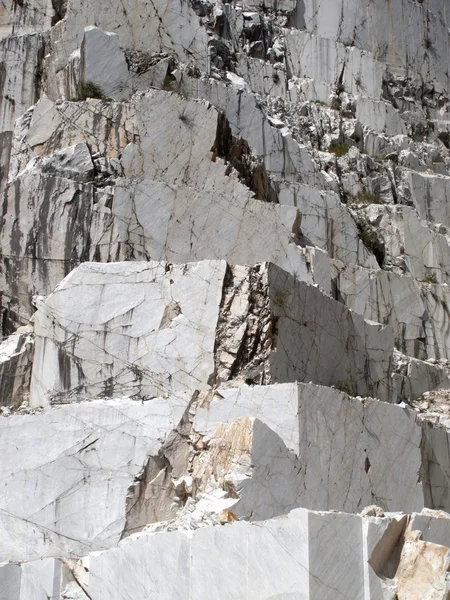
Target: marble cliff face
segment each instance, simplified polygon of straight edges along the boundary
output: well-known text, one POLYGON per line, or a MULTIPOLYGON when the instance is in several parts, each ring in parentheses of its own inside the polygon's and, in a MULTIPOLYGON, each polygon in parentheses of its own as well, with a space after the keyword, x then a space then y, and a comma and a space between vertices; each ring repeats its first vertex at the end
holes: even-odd
POLYGON ((0 600, 445 600, 450 597, 450 11, 447 0, 107 0, 0 0, 0 268, 1 316, 0 379, 0 600))

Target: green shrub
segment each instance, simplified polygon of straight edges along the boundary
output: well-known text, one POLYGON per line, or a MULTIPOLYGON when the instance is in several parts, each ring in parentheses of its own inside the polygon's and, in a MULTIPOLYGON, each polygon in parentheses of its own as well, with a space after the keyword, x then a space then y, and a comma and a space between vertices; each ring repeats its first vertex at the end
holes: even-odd
POLYGON ((351 204, 355 204, 360 206, 364 206, 372 204, 380 204, 379 199, 369 191, 365 190, 358 193, 356 197, 352 199, 351 204))
POLYGON ((274 302, 277 306, 282 307, 284 306, 287 300, 290 295, 290 292, 286 290, 278 290, 275 296, 274 302))
POLYGON ((335 384, 335 388, 342 392, 346 393, 350 396, 356 396, 356 384, 354 380, 350 377, 349 378, 344 380, 340 380, 335 384))
POLYGON ((348 153, 349 147, 347 144, 343 143, 332 142, 329 148, 329 152, 334 153, 337 157, 341 157, 348 153))
POLYGON ((426 276, 422 281, 423 283, 430 284, 436 284, 438 283, 437 276, 435 272, 432 272, 426 276))
POLYGON ((76 96, 72 101, 83 101, 88 98, 92 98, 105 100, 105 96, 102 89, 99 85, 95 83, 90 81, 80 83, 78 87, 76 96))

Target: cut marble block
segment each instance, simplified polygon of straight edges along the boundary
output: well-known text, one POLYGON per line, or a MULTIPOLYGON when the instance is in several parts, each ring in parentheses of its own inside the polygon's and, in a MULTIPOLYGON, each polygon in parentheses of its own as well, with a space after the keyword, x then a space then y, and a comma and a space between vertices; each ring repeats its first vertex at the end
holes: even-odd
MULTIPOLYGON (((434 81, 438 90, 448 89, 448 74, 445 67, 449 54, 449 45, 447 23, 447 10, 442 2, 431 1, 427 5, 407 0, 400 0, 390 3, 388 11, 384 0, 374 0, 368 4, 361 3, 357 0, 319 0, 302 0, 300 7, 301 18, 298 29, 305 28, 314 35, 324 39, 323 43, 334 50, 336 42, 341 42, 349 51, 362 50, 362 55, 368 58, 376 57, 393 73, 405 76, 410 72, 421 76, 425 79, 434 81), (425 51, 431 47, 432 52, 425 51), (426 46, 426 39, 430 40, 426 46)), ((324 52, 307 60, 310 63, 314 61, 326 71, 331 58, 324 52)), ((370 72, 369 81, 376 79, 376 73, 370 72)), ((316 72, 312 75, 319 78, 321 74, 316 72)), ((307 34, 303 31, 294 33, 307 34)))
POLYGON ((449 371, 447 367, 431 363, 406 356, 394 350, 395 372, 392 377, 396 387, 398 401, 408 401, 421 396, 424 392, 432 390, 444 390, 449 389, 450 385, 449 371))
POLYGON ((446 227, 450 227, 450 214, 449 210, 450 192, 450 177, 446 176, 442 176, 426 173, 419 173, 412 171, 406 174, 411 192, 412 200, 420 218, 430 222, 442 224, 446 227))
POLYGON ((0 417, 0 477, 2 493, 0 500, 0 562, 30 560, 46 557, 79 556, 91 550, 99 550, 117 545, 125 528, 127 512, 126 498, 129 489, 140 475, 151 456, 157 456, 165 437, 178 425, 190 401, 190 395, 181 395, 139 403, 126 399, 80 403, 57 407, 41 414, 19 415, 0 417))
POLYGON ((0 63, 1 67, 0 84, 1 99, 0 106, 0 191, 2 192, 6 185, 11 155, 11 150, 15 120, 31 106, 36 100, 36 83, 39 76, 39 56, 44 44, 41 35, 13 35, 2 38, 1 11, 6 2, 0 2, 0 63))
MULTIPOLYGON (((48 161, 44 168, 49 169, 62 168, 62 177, 31 170, 15 180, 14 186, 9 187, 3 198, 4 216, 0 236, 0 243, 4 253, 3 265, 0 274, 0 282, 3 292, 2 303, 7 310, 6 316, 10 329, 17 323, 26 324, 34 311, 32 295, 48 295, 68 273, 83 260, 97 258, 110 261, 116 256, 117 244, 112 228, 107 236, 106 231, 112 222, 105 205, 111 197, 106 188, 95 194, 97 203, 93 204, 93 185, 67 179, 67 171, 77 172, 81 178, 89 168, 89 161, 72 163, 67 160, 63 168, 62 160, 48 161), (23 199, 19 204, 15 200, 18 194, 23 199), (103 244, 105 237, 109 243, 103 244)), ((74 158, 83 159, 84 151, 74 158)), ((70 148, 65 154, 68 159, 70 148)))
POLYGON ((209 484, 233 491, 230 496, 240 499, 231 510, 240 516, 257 520, 270 518, 298 507, 356 512, 373 503, 389 511, 403 510, 410 512, 427 507, 450 511, 450 465, 445 449, 450 440, 450 428, 421 420, 413 410, 370 399, 365 400, 352 398, 337 390, 310 384, 283 384, 267 386, 244 386, 240 388, 220 388, 215 392, 202 392, 193 422, 193 431, 205 440, 204 449, 194 460, 194 474, 203 490, 209 484))
POLYGON ((120 100, 126 99, 130 96, 129 83, 129 73, 124 53, 120 48, 119 38, 116 33, 105 32, 94 26, 85 27, 83 41, 81 47, 81 66, 84 83, 90 82, 99 86, 104 96, 120 100))
POLYGON ((35 86, 37 76, 39 52, 43 44, 42 36, 38 34, 30 35, 14 35, 2 38, 0 33, 0 64, 2 64, 2 78, 1 82, 2 102, 0 106, 0 130, 1 134, 14 131, 14 121, 30 107, 37 100, 35 86))
POLYGON ((325 192, 311 186, 296 183, 290 184, 284 183, 280 185, 279 200, 282 205, 290 205, 298 208, 302 216, 302 228, 311 242, 327 252, 331 256, 349 266, 361 265, 366 268, 379 269, 374 255, 368 251, 359 237, 356 225, 347 207, 340 202, 338 194, 331 191, 325 192))
POLYGON ((269 357, 272 381, 309 381, 325 385, 335 385, 354 395, 373 396, 383 400, 393 400, 395 395, 391 384, 393 340, 392 328, 360 318, 341 304, 322 294, 315 287, 294 281, 291 276, 271 264, 267 269, 269 284, 271 307, 273 312, 275 332, 274 349, 269 357))
POLYGON ((401 115, 391 104, 385 101, 378 101, 362 96, 361 95, 356 105, 356 117, 361 124, 374 131, 388 134, 390 136, 406 134, 406 129, 405 122, 402 120, 401 115))
POLYGON ((450 302, 450 294, 448 286, 444 284, 426 284, 418 282, 407 276, 381 270, 374 271, 355 266, 346 266, 335 263, 335 281, 341 298, 345 305, 368 319, 389 324, 394 332, 396 348, 404 353, 417 358, 450 358, 450 343, 447 332, 448 306, 450 302))
POLYGON ((382 510, 419 510, 424 507, 450 509, 450 468, 447 451, 450 437, 449 428, 421 420, 413 410, 373 400, 354 399, 334 389, 308 384, 289 384, 262 386, 221 387, 214 391, 173 394, 140 402, 125 398, 80 402, 54 407, 40 414, 18 415, 0 418, 1 484, 3 492, 0 501, 0 561, 35 560, 40 557, 79 557, 89 552, 114 547, 122 537, 132 535, 151 524, 170 529, 195 529, 219 522, 223 509, 244 519, 263 520, 284 514, 297 507, 356 512, 375 502, 382 510), (189 517, 192 506, 196 512, 189 517))
POLYGON ((149 257, 153 259, 180 262, 208 259, 223 259, 232 264, 252 264, 266 260, 274 263, 302 280, 318 284, 328 292, 330 288, 329 275, 322 275, 321 266, 325 263, 325 270, 329 269, 329 257, 318 248, 314 248, 303 236, 301 227, 302 216, 297 208, 265 202, 251 197, 239 182, 212 170, 204 188, 194 189, 182 186, 172 186, 146 178, 134 186, 130 186, 129 182, 119 182, 115 189, 113 205, 113 214, 122 247, 130 254, 142 259, 149 257))
POLYGON ((420 219, 414 207, 403 205, 395 205, 387 206, 373 204, 368 207, 360 209, 360 214, 364 213, 369 223, 377 226, 377 234, 382 240, 387 258, 393 261, 400 259, 400 263, 404 266, 405 273, 420 281, 426 280, 430 275, 434 275, 438 283, 450 283, 450 247, 445 235, 436 232, 428 227, 426 222, 420 219))
POLYGON ((299 78, 314 80, 318 101, 327 102, 331 93, 336 87, 336 83, 342 76, 342 83, 346 90, 356 94, 363 88, 366 96, 376 99, 380 98, 384 67, 382 63, 376 60, 374 56, 355 47, 350 47, 330 39, 299 30, 291 29, 286 34, 287 58, 290 71, 299 78), (360 87, 354 82, 359 75, 360 87))
POLYGON ((21 565, 15 564, 7 564, 0 567, 0 600, 59 600, 61 588, 62 563, 50 558, 44 558, 44 559, 28 562, 21 565))
MULTIPOLYGON (((211 569, 206 581, 196 582, 194 576, 220 555, 228 563, 239 558, 235 593, 265 597, 264 585, 275 594, 284 591, 285 578, 276 578, 269 572, 262 588, 246 561, 263 545, 269 565, 288 543, 288 553, 301 551, 307 562, 300 582, 298 570, 287 567, 285 576, 294 586, 307 585, 317 599, 324 597, 343 575, 332 569, 319 578, 321 556, 327 556, 330 564, 354 564, 357 573, 337 585, 345 598, 379 598, 372 590, 384 588, 379 578, 409 588, 422 585, 408 569, 408 560, 431 560, 426 577, 445 583, 450 528, 445 514, 426 510, 410 521, 408 517, 368 518, 339 513, 321 513, 296 510, 287 517, 280 516, 300 506, 356 512, 371 504, 379 505, 362 512, 380 515, 401 505, 410 512, 429 506, 449 508, 448 429, 423 421, 410 409, 377 401, 352 398, 341 392, 313 384, 291 384, 231 387, 191 394, 184 393, 138 402, 125 398, 64 405, 36 414, 0 418, 0 451, 3 458, 0 481, 3 491, 0 501, 0 562, 28 563, 22 567, 15 563, 0 568, 0 589, 8 589, 8 599, 41 600, 42 589, 52 589, 54 598, 73 598, 57 586, 78 591, 73 600, 85 599, 79 585, 87 592, 87 598, 102 598, 101 590, 130 588, 130 600, 142 597, 131 585, 136 578, 116 571, 119 564, 153 565, 144 577, 153 593, 173 579, 190 582, 200 599, 222 586, 222 571, 211 569), (231 521, 241 518, 260 521, 255 527, 242 523, 211 528, 222 518, 223 508, 231 521), (161 554, 175 565, 169 578, 153 558, 161 554), (190 501, 197 504, 199 519, 188 521, 185 516, 190 501), (152 522, 168 532, 151 534, 146 529, 152 522), (395 547, 405 548, 404 559, 394 562, 395 547), (280 525, 280 538, 272 550, 268 539, 277 538, 280 525), (303 523, 298 532, 295 520, 299 514, 303 523), (89 554, 88 558, 77 564, 74 559, 89 554), (63 559, 61 563, 42 560, 52 558, 63 559), (415 533, 424 530, 422 541, 415 533)), ((256 566, 266 559, 253 555, 256 566)))
POLYGON ((114 263, 108 264, 84 263, 70 274, 45 302, 36 315, 35 330, 38 341, 33 368, 32 393, 32 405, 43 405, 64 400, 67 395, 76 394, 87 397, 110 397, 116 395, 136 395, 149 397, 175 390, 183 390, 207 387, 214 376, 214 354, 215 338, 226 268, 225 261, 206 261, 184 265, 171 265, 167 263, 114 263))
POLYGON ((9 5, 3 0, 0 4, 0 38, 11 35, 11 33, 13 22, 13 8, 9 5))
POLYGON ((242 600, 269 600, 275 598, 294 598, 298 600, 387 600, 396 596, 401 600, 444 600, 450 585, 448 573, 450 522, 448 514, 436 512, 407 515, 366 516, 319 512, 297 509, 284 517, 254 524, 242 522, 222 527, 209 527, 195 532, 143 533, 123 540, 117 548, 89 555, 78 561, 54 561, 53 568, 49 561, 0 567, 0 582, 6 582, 11 592, 7 600, 24 600, 19 587, 33 581, 42 583, 33 590, 27 600, 44 600, 41 589, 52 590, 54 600, 143 600, 149 597, 242 600), (50 573, 54 575, 53 585, 48 580, 50 573), (447 540, 440 546, 443 534, 447 540))
POLYGON ((206 261, 181 265, 151 262, 102 264, 85 263, 73 271, 41 305, 35 317, 36 353, 33 368, 31 402, 34 407, 62 401, 73 394, 88 398, 118 395, 145 397, 178 390, 201 389, 232 379, 257 383, 309 381, 325 385, 336 385, 352 394, 369 395, 386 400, 396 400, 392 380, 393 335, 389 327, 366 321, 312 286, 297 280, 291 275, 270 263, 249 267, 228 267, 224 261, 206 261))
POLYGON ((422 446, 423 463, 422 470, 420 475, 424 482, 425 500, 427 506, 439 507, 450 512, 450 491, 449 487, 450 475, 450 424, 447 419, 446 426, 436 427, 431 423, 424 419, 423 427, 422 446))

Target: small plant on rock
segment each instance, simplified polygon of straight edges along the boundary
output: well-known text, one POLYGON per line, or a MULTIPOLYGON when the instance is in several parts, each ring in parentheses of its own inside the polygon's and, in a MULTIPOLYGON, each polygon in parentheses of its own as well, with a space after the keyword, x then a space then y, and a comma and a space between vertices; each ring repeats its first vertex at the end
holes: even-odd
POLYGON ((278 290, 275 296, 274 302, 277 306, 282 307, 284 306, 290 294, 287 290, 278 290))
POLYGON ((162 90, 168 92, 174 91, 174 89, 173 84, 175 80, 174 77, 169 74, 167 74, 164 79, 163 83, 162 90))
POLYGON ((366 206, 372 204, 378 204, 380 203, 378 198, 368 190, 365 190, 358 193, 356 197, 353 199, 351 203, 360 206, 366 206))
POLYGON ((104 93, 102 89, 99 85, 95 83, 90 81, 86 81, 79 84, 76 97, 73 101, 83 101, 88 98, 92 98, 106 100, 104 93))
POLYGON ((437 276, 435 272, 432 272, 426 276, 422 281, 422 283, 429 284, 436 284, 438 283, 437 276))
POLYGON ((356 384, 353 378, 349 377, 349 378, 344 380, 340 380, 335 384, 335 388, 342 392, 346 393, 350 396, 356 396, 356 384))
POLYGON ((332 142, 329 148, 329 152, 334 153, 337 157, 341 157, 347 154, 349 150, 349 146, 345 143, 332 142))

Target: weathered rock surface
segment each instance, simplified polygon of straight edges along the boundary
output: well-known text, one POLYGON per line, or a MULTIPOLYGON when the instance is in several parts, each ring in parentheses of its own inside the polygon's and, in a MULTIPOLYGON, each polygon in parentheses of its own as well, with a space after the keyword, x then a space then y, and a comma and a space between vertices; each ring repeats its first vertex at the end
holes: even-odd
MULTIPOLYGON (((302 235, 301 216, 295 207, 287 207, 254 199, 254 194, 240 182, 236 170, 234 177, 227 175, 227 167, 217 155, 233 153, 236 144, 216 109, 163 92, 151 92, 137 97, 128 106, 92 101, 86 106, 72 103, 54 104, 45 99, 40 101, 20 136, 20 148, 14 170, 17 175, 10 182, 3 204, 5 222, 1 234, 5 258, 2 282, 10 320, 22 322, 32 314, 31 295, 48 294, 77 263, 87 260, 151 259, 178 262, 206 259, 224 259, 233 264, 250 264, 266 260, 273 262, 304 280, 318 283, 328 292, 330 288, 328 257, 302 235), (109 118, 121 120, 116 136, 110 129, 109 118), (110 158, 92 160, 87 147, 94 153, 106 154, 110 158), (30 196, 25 204, 14 202, 17 194, 30 196), (169 131, 166 126, 168 112, 173 111, 169 131), (178 148, 175 160, 171 153, 174 146, 178 148), (226 137, 216 148, 220 134, 226 137), (18 273, 17 283, 11 272, 18 273)), ((260 191, 263 197, 266 192, 263 178, 260 191)))
POLYGON ((11 600, 22 599, 21 586, 26 589, 39 577, 41 591, 50 590, 54 598, 87 599, 100 600, 106 594, 112 599, 140 600, 151 595, 158 597, 187 597, 191 594, 200 599, 214 597, 268 599, 275 596, 284 597, 333 599, 382 598, 444 598, 448 584, 447 570, 450 548, 442 544, 443 536, 448 540, 450 529, 448 514, 429 512, 381 517, 315 512, 299 509, 282 518, 256 524, 238 523, 220 528, 206 528, 191 534, 181 533, 140 534, 122 542, 117 549, 92 554, 80 561, 48 561, 0 568, 0 577, 9 587, 11 600), (221 562, 223 568, 216 573, 216 563, 221 562), (229 572, 234 573, 233 584, 229 582, 229 572), (125 584, 124 573, 132 574, 125 584), (335 568, 325 569, 324 565, 331 563, 335 568), (281 571, 284 577, 276 577, 281 571))
POLYGON ((154 399, 150 402, 137 403, 127 399, 97 401, 90 403, 76 403, 53 408, 51 412, 26 415, 14 415, 0 418, 2 458, 1 467, 2 493, 0 513, 2 536, 0 544, 0 562, 34 560, 51 556, 79 556, 91 550, 98 550, 115 546, 121 538, 126 520, 126 495, 135 478, 139 475, 150 456, 157 456, 166 434, 178 425, 189 402, 189 396, 173 396, 169 399, 154 399))
POLYGON ((246 520, 265 520, 301 507, 356 512, 375 502, 382 510, 420 511, 424 507, 450 509, 450 465, 448 458, 449 431, 444 424, 434 424, 406 407, 349 397, 343 392, 311 384, 286 384, 265 386, 221 387, 211 392, 181 393, 138 402, 125 398, 84 402, 77 399, 39 414, 13 415, 0 419, 3 463, 2 472, 1 526, 4 533, 0 547, 0 561, 18 561, 49 557, 80 557, 88 552, 114 547, 124 535, 130 535, 152 523, 165 530, 194 529, 220 523, 224 513, 246 520), (17 447, 18 434, 24 441, 17 447))
POLYGON ((80 55, 82 80, 85 84, 89 82, 98 86, 105 97, 121 100, 127 99, 130 93, 128 82, 129 74, 125 56, 121 49, 118 35, 114 33, 106 33, 96 27, 90 26, 85 29, 80 55))
POLYGON ((308 381, 341 387, 350 393, 368 395, 391 401, 397 399, 393 379, 393 338, 391 329, 363 319, 309 284, 297 280, 274 265, 268 264, 252 267, 228 267, 224 261, 206 261, 181 265, 162 263, 117 263, 108 265, 85 263, 70 274, 40 307, 35 316, 36 351, 31 394, 31 406, 44 406, 72 394, 90 397, 129 395, 139 397, 206 387, 235 378, 257 383, 308 381))
POLYGON ((297 598, 307 600, 448 600, 450 552, 450 331, 450 102, 450 15, 446 0, 295 0, 228 2, 204 0, 97 0, 0 0, 0 383, 0 600, 138 600, 146 598, 297 598))
POLYGON ((4 340, 0 345, 0 384, 1 388, 0 405, 9 408, 17 407, 23 403, 29 403, 29 393, 31 378, 32 364, 34 352, 34 336, 32 332, 26 332, 20 333, 16 332, 4 340))
MULTIPOLYGON (((389 512, 403 507, 408 511, 420 510, 424 506, 450 510, 449 486, 447 481, 449 464, 445 457, 448 432, 444 424, 432 425, 405 406, 394 406, 369 399, 354 399, 339 391, 309 384, 284 384, 277 386, 261 386, 225 389, 207 395, 193 421, 193 429, 208 440, 208 444, 218 448, 224 458, 235 455, 225 451, 233 430, 240 431, 236 424, 240 421, 248 442, 239 444, 239 453, 245 451, 250 458, 245 464, 245 476, 240 483, 243 495, 252 501, 239 500, 238 507, 247 506, 249 510, 241 509, 246 517, 267 518, 283 513, 298 506, 323 510, 335 509, 350 512, 356 512, 373 502, 389 512), (258 419, 262 425, 252 425, 244 421, 249 417, 258 419), (435 470, 430 461, 432 455, 439 456, 438 466, 435 470), (229 424, 229 430, 223 430, 223 424, 229 424), (254 468, 251 481, 246 479, 254 468)), ((221 461, 208 456, 206 464, 221 465, 221 461)))
POLYGON ((73 394, 88 398, 133 395, 137 397, 149 397, 174 391, 207 387, 214 375, 214 344, 226 267, 222 260, 187 265, 170 265, 166 263, 117 263, 107 264, 85 263, 67 277, 36 313, 35 322, 37 344, 33 375, 31 405, 36 406, 63 401, 66 396, 73 394))

